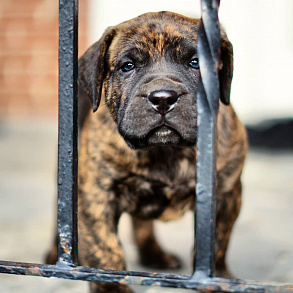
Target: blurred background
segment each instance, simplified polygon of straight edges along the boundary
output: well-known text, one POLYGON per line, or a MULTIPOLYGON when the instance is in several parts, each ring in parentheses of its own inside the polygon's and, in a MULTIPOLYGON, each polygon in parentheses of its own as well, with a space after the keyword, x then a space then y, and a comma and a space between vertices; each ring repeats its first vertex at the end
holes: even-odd
MULTIPOLYGON (((229 267, 236 277, 241 278, 287 282, 293 283, 293 179, 293 155, 293 125, 292 121, 293 105, 293 0, 221 0, 220 19, 234 47, 234 73, 231 100, 240 118, 247 126, 251 142, 251 146, 243 176, 244 188, 242 211, 234 231, 228 255, 229 267)), ((56 217, 55 167, 57 162, 58 59, 58 0, 0 0, 0 239, 0 259, 41 263, 52 241, 56 217)), ((79 0, 79 57, 89 45, 98 40, 105 28, 146 12, 167 10, 193 17, 200 17, 200 1, 183 0, 179 1, 155 0, 138 1, 130 0, 79 0)), ((187 214, 181 221, 157 225, 160 240, 166 248, 180 255, 184 267, 178 273, 191 273, 190 259, 192 247, 192 214, 187 214)), ((87 284, 80 282, 0 275, 0 292, 41 292, 81 292, 85 292, 87 284)), ((133 244, 127 216, 123 216, 121 227, 121 238, 126 248, 129 268, 137 270, 147 270, 137 265, 135 248, 133 244)), ((170 289, 136 288, 137 292, 170 292, 170 289)))

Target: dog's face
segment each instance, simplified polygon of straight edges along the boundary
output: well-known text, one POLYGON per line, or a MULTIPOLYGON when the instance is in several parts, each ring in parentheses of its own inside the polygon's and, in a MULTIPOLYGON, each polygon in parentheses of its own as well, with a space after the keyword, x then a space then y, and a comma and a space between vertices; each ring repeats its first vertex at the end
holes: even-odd
MULTIPOLYGON (((79 62, 79 83, 93 101, 94 111, 98 108, 102 90, 104 91, 106 103, 121 135, 129 146, 135 149, 161 145, 190 146, 196 144, 197 132, 197 119, 196 102, 197 88, 200 76, 197 52, 197 35, 200 21, 168 12, 160 12, 143 15, 114 27, 108 28, 101 39, 88 50, 79 62)), ((232 47, 224 34, 222 34, 222 52, 223 66, 220 74, 221 99, 225 102, 229 101, 230 86, 232 75, 232 47)))

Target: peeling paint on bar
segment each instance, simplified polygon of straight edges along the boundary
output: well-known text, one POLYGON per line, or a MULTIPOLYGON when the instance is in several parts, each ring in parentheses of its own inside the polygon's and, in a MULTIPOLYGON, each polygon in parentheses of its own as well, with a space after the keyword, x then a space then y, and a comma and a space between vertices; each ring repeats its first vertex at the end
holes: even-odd
POLYGON ((148 273, 125 271, 118 271, 94 269, 94 268, 81 267, 71 268, 72 267, 62 268, 51 265, 46 265, 22 263, 5 262, 1 261, 0 264, 0 273, 46 277, 49 278, 59 278, 75 280, 102 282, 111 282, 125 284, 131 284, 147 286, 157 286, 175 288, 182 288, 207 292, 253 292, 266 293, 293 292, 293 284, 287 284, 264 282, 237 280, 234 280, 218 278, 205 278, 201 280, 194 281, 188 276, 157 273, 148 273))
POLYGON ((77 265, 78 236, 77 229, 77 176, 78 162, 77 139, 78 134, 77 127, 77 71, 78 49, 77 45, 78 39, 78 0, 59 0, 59 97, 58 158, 58 263, 66 263, 72 266, 77 265))
POLYGON ((201 23, 199 27, 198 52, 200 67, 200 77, 197 95, 198 125, 197 152, 197 174, 196 197, 196 218, 195 233, 196 237, 195 272, 192 278, 196 280, 206 277, 213 277, 215 272, 215 260, 216 212, 216 170, 217 120, 219 105, 219 83, 217 69, 219 61, 220 43, 220 33, 218 16, 219 0, 201 0, 202 14, 201 23))

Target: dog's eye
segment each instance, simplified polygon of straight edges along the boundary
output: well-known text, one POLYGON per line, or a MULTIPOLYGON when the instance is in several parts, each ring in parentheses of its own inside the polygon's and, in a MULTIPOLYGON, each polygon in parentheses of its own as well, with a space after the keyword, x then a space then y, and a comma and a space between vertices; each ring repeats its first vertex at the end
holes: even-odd
POLYGON ((191 60, 189 64, 192 68, 197 69, 199 69, 199 63, 198 58, 195 58, 191 60))
POLYGON ((128 62, 124 63, 121 67, 121 69, 123 72, 127 72, 133 70, 135 66, 134 64, 130 62, 128 62))

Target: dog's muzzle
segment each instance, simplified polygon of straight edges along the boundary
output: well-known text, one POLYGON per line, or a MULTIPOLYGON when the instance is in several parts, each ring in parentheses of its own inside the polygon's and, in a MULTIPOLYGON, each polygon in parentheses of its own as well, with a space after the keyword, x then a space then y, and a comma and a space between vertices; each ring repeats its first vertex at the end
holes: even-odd
POLYGON ((194 98, 186 84, 173 75, 157 76, 147 76, 136 85, 136 89, 133 90, 134 94, 128 101, 120 123, 118 123, 120 133, 131 148, 141 148, 159 145, 168 145, 179 146, 194 145, 196 132, 195 128, 196 122, 196 110, 193 101, 194 98))

